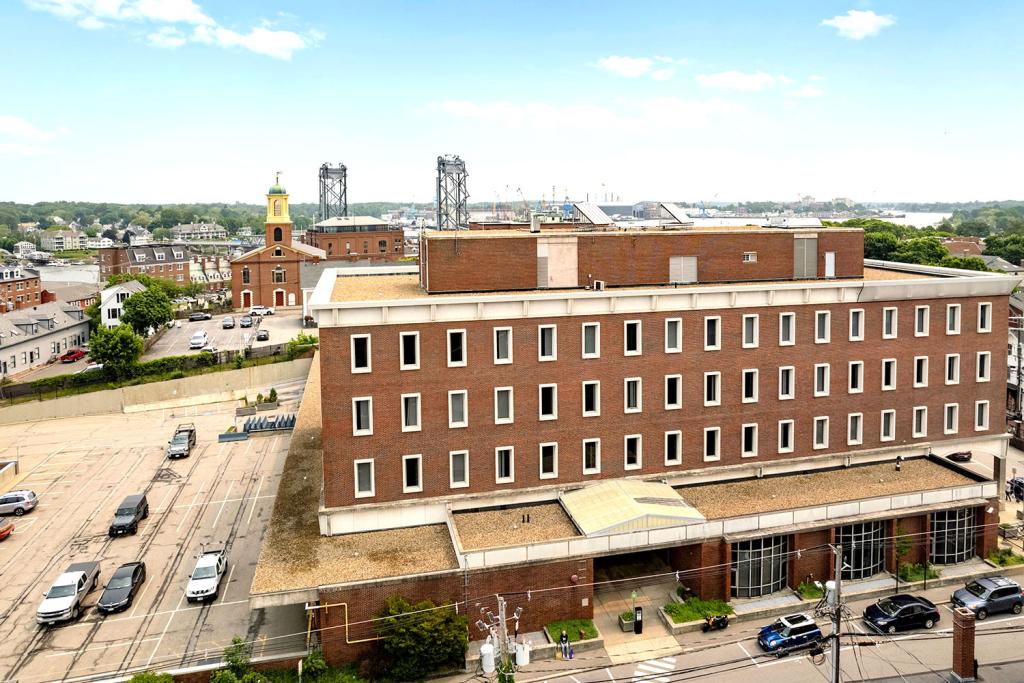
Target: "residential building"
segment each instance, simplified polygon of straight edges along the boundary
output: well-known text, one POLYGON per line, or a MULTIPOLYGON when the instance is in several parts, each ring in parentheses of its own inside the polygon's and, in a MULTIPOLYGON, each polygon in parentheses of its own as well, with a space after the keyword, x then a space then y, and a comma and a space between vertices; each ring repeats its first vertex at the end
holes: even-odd
POLYGON ((97 236, 98 237, 90 237, 86 239, 86 248, 91 249, 109 248, 114 245, 114 241, 110 238, 97 236))
POLYGON ((76 250, 85 248, 87 237, 83 232, 76 230, 45 230, 40 233, 40 241, 42 249, 48 251, 59 251, 76 250))
POLYGON ((184 285, 190 282, 189 264, 190 254, 187 246, 182 244, 170 245, 149 245, 131 246, 117 245, 99 250, 100 281, 105 281, 112 275, 130 273, 142 273, 184 285))
POLYGON ((190 223, 176 225, 170 229, 173 241, 202 240, 223 240, 228 238, 228 232, 226 228, 215 223, 190 223))
POLYGON ((108 328, 113 328, 122 324, 120 319, 124 309, 124 302, 134 294, 144 291, 146 287, 135 279, 104 288, 99 294, 100 302, 100 323, 108 328))
POLYGON ((36 245, 31 242, 25 241, 21 241, 14 244, 13 249, 13 254, 17 257, 22 258, 27 257, 36 251, 37 251, 36 245))
POLYGON ((89 322, 83 310, 54 302, 39 305, 5 314, 0 316, 0 376, 14 376, 47 363, 52 359, 68 350, 87 343, 89 336, 89 322))
POLYGON ((1024 267, 1012 263, 998 256, 990 255, 983 255, 979 257, 984 261, 986 268, 1007 273, 1019 273, 1024 272, 1024 267))
POLYGON ((374 217, 366 216, 346 216, 344 217, 333 217, 318 223, 307 231, 304 238, 305 243, 323 250, 328 260, 367 261, 395 261, 404 257, 404 232, 402 227, 374 217))
POLYGON ((150 231, 140 226, 129 226, 124 235, 127 239, 129 246, 141 246, 150 244, 153 240, 153 236, 150 231))
POLYGON ((229 259, 223 256, 214 256, 196 255, 189 264, 191 282, 202 285, 206 291, 219 291, 231 288, 231 267, 229 259))
POLYGON ((943 240, 943 244, 947 249, 952 257, 960 257, 981 256, 983 252, 983 245, 979 237, 961 237, 959 238, 951 238, 943 240))
POLYGON ((47 303, 56 301, 68 306, 82 309, 86 308, 99 300, 99 286, 91 283, 71 282, 59 283, 47 282, 42 292, 42 302, 47 303))
POLYGON ((25 309, 42 303, 41 294, 40 277, 37 271, 15 264, 0 264, 0 308, 0 312, 25 309))
POLYGON ((278 307, 301 305, 300 265, 305 262, 316 262, 325 259, 325 251, 294 240, 292 236, 292 223, 288 211, 288 193, 277 181, 268 191, 264 246, 246 252, 231 262, 231 280, 234 307, 244 309, 257 305, 278 307))
POLYGON ((322 556, 352 558, 355 568, 262 563, 258 568, 250 605, 293 604, 317 620, 324 652, 332 662, 359 658, 368 629, 344 630, 376 616, 389 595, 456 605, 474 615, 482 606, 471 597, 501 593, 523 596, 522 631, 535 630, 554 618, 592 618, 594 584, 633 566, 683 582, 703 598, 758 600, 788 594, 806 579, 828 580, 834 565, 827 544, 843 545, 843 577, 852 585, 896 571, 895 538, 906 533, 912 542, 906 562, 948 565, 983 557, 994 547, 1007 438, 1003 431, 1007 297, 1022 279, 1015 276, 865 260, 860 229, 746 227, 705 229, 424 232, 418 275, 347 275, 346 268, 325 269, 307 304, 320 329, 318 362, 323 481, 307 502, 318 509, 322 556), (941 457, 962 449, 993 469, 990 478, 941 457))

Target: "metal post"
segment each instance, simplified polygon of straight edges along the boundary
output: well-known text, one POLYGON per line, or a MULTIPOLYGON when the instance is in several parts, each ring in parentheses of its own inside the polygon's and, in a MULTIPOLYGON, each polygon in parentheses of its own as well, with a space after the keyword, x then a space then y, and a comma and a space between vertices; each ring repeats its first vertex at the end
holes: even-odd
POLYGON ((841 589, 842 555, 842 545, 836 545, 833 549, 835 556, 835 577, 834 589, 829 596, 833 629, 831 654, 832 666, 832 683, 840 683, 840 635, 842 612, 841 589))
POLYGON ((507 627, 506 626, 506 600, 498 594, 497 598, 498 612, 498 633, 499 645, 502 657, 502 663, 507 665, 509 651, 507 627))

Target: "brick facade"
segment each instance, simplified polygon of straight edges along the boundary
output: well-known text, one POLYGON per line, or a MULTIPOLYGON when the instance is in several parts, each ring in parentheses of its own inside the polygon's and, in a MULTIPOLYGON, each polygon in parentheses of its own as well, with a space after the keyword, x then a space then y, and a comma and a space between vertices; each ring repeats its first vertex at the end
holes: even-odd
POLYGON ((233 307, 248 310, 251 306, 260 305, 275 307, 302 305, 302 296, 300 282, 300 263, 312 261, 319 262, 319 258, 298 250, 286 244, 272 245, 249 253, 231 262, 231 283, 233 307))
POLYGON ((304 239, 305 243, 325 251, 327 260, 346 261, 398 261, 405 256, 404 241, 404 231, 400 228, 391 230, 383 230, 333 233, 317 232, 314 228, 307 232, 304 239))
POLYGON ((40 283, 40 277, 36 274, 27 274, 23 271, 21 277, 13 277, 9 279, 0 280, 0 313, 25 309, 47 302, 53 299, 43 299, 42 289, 40 283))

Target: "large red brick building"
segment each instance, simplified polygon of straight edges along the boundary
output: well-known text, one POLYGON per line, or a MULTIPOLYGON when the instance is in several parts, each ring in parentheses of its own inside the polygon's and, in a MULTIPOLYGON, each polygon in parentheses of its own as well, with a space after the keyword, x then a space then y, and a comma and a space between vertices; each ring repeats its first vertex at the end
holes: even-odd
POLYGON ((706 598, 754 600, 832 575, 829 544, 843 545, 845 580, 871 579, 896 571, 897 561, 951 565, 985 555, 995 545, 999 484, 1005 473, 1004 388, 1008 296, 1020 277, 864 260, 860 229, 782 229, 753 227, 703 229, 434 232, 422 235, 419 274, 346 277, 343 269, 326 269, 308 304, 319 325, 323 466, 319 527, 333 553, 359 549, 359 573, 339 569, 296 579, 273 595, 253 594, 254 604, 310 603, 329 658, 350 660, 370 645, 372 621, 389 594, 453 605, 474 614, 489 593, 525 594, 522 630, 533 630, 555 618, 592 617, 595 586, 615 567, 653 563, 706 598), (362 545, 370 540, 382 557, 430 546, 436 553, 413 567, 375 561, 362 545), (989 477, 950 462, 943 455, 964 449, 993 470, 989 477), (896 536, 911 540, 907 556, 896 558, 896 536))
POLYGON ((170 281, 180 286, 184 286, 190 284, 190 254, 187 246, 183 244, 127 246, 120 244, 116 246, 99 249, 99 277, 101 282, 106 282, 111 275, 140 273, 153 277, 170 281))
POLYGON ((404 232, 401 226, 394 226, 383 220, 367 216, 331 217, 318 223, 305 232, 304 243, 323 250, 328 260, 377 262, 384 261, 397 261, 404 257, 404 232))
POLYGON ((9 264, 0 264, 0 313, 30 308, 46 302, 41 299, 41 280, 38 272, 15 263, 9 264))

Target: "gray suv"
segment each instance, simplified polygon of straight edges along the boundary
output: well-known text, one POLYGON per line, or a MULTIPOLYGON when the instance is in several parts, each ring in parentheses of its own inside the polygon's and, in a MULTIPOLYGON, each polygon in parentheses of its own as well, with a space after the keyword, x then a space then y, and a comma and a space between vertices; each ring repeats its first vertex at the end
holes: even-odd
POLYGON ((1015 614, 1020 614, 1024 608, 1024 598, 1019 584, 1007 578, 1000 576, 975 579, 952 594, 951 601, 954 606, 965 607, 974 612, 978 620, 984 620, 990 614, 994 613, 1011 611, 1015 614))
POLYGON ((35 508, 38 503, 38 497, 34 492, 26 490, 9 491, 0 497, 0 515, 10 515, 21 516, 35 508))

